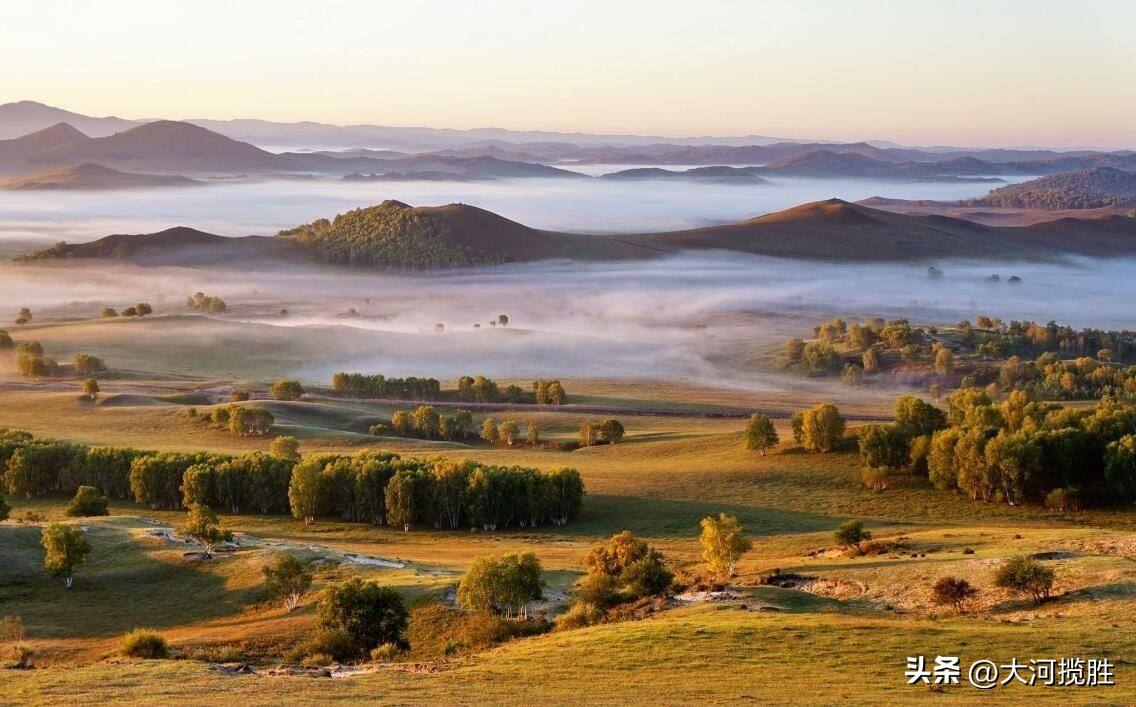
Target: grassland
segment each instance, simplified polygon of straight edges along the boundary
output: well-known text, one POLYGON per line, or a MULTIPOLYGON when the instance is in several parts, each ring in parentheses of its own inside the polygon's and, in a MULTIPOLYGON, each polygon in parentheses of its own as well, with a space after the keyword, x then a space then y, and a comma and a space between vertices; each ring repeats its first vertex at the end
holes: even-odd
MULTIPOLYGON (((628 437, 620 444, 565 451, 371 437, 365 428, 393 408, 348 401, 269 402, 280 432, 299 436, 303 451, 393 448, 404 454, 472 457, 485 462, 580 469, 589 491, 580 520, 562 528, 488 533, 396 529, 324 520, 308 527, 284 516, 222 515, 222 524, 238 533, 239 549, 205 562, 153 532, 181 522, 182 514, 114 502, 110 518, 75 520, 62 516, 66 498, 9 499, 14 518, 0 525, 0 614, 20 614, 37 657, 34 671, 0 670, 0 704, 194 700, 211 704, 360 702, 663 703, 758 701, 771 704, 974 703, 979 693, 965 684, 937 693, 904 683, 908 655, 961 655, 964 661, 1106 656, 1117 663, 1114 688, 1083 689, 1007 686, 981 695, 985 702, 1136 702, 1136 678, 1130 648, 1136 636, 1136 514, 1120 511, 1053 513, 1038 507, 980 504, 910 481, 879 492, 863 489, 851 447, 825 455, 805 453, 789 441, 765 458, 742 450, 740 420, 703 417, 699 406, 756 406, 777 401, 748 394, 659 383, 576 381, 568 389, 591 404, 638 405, 644 413, 623 418, 628 437), (475 556, 528 549, 540 556, 552 589, 564 590, 580 573, 590 544, 626 528, 651 540, 679 570, 698 572, 697 520, 717 511, 738 515, 754 543, 733 583, 741 598, 669 608, 645 619, 544 634, 439 661, 422 646, 398 663, 376 666, 364 674, 337 680, 221 674, 209 665, 235 659, 272 664, 313 626, 318 588, 356 574, 394 586, 414 604, 442 598, 475 556), (37 527, 14 520, 26 512, 87 527, 94 550, 70 592, 42 570, 37 527), (293 614, 264 601, 259 570, 282 548, 320 560, 315 588, 293 614), (1057 574, 1056 600, 1037 607, 992 586, 992 572, 1001 558, 1045 552, 1057 574), (863 518, 878 538, 902 540, 902 548, 884 555, 856 558, 817 549, 832 548, 832 529, 848 518, 863 518), (118 637, 137 627, 153 627, 169 639, 177 660, 125 661, 114 653, 118 637), (931 603, 929 586, 945 574, 967 577, 981 592, 971 611, 960 617, 931 603), (764 586, 760 580, 774 568, 822 579, 806 591, 764 586), (351 555, 398 560, 402 568, 353 561, 351 555), (689 408, 689 416, 650 414, 653 408, 689 408)), ((268 440, 236 438, 189 419, 186 409, 208 410, 231 376, 156 378, 145 368, 136 374, 113 372, 98 403, 81 402, 71 384, 8 388, 0 394, 0 425, 84 442, 176 450, 207 449, 234 453, 266 448, 268 440)), ((538 417, 548 439, 570 439, 584 414, 517 409, 516 420, 538 417)), ((883 417, 887 407, 870 397, 857 409, 883 417)), ((264 381, 267 368, 251 366, 247 380, 264 381)), ((58 342, 74 341, 61 324, 58 342)))

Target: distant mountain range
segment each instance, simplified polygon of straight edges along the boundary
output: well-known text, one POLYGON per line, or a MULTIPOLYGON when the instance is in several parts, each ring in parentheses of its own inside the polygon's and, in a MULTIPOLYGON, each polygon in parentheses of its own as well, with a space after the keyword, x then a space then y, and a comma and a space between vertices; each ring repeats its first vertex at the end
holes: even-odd
POLYGON ((1136 218, 1113 215, 1082 219, 1065 218, 1023 227, 994 227, 954 218, 893 213, 834 199, 805 205, 736 223, 681 231, 612 236, 585 235, 536 230, 474 206, 455 204, 439 207, 412 207, 394 200, 283 231, 276 237, 224 238, 184 228, 134 236, 114 235, 88 244, 61 245, 26 256, 28 260, 93 257, 116 257, 148 262, 178 263, 209 262, 266 266, 272 259, 303 259, 335 265, 392 269, 431 269, 557 259, 598 260, 638 259, 691 250, 722 250, 777 257, 848 262, 926 261, 949 258, 1045 260, 1071 255, 1107 256, 1136 254, 1136 218))

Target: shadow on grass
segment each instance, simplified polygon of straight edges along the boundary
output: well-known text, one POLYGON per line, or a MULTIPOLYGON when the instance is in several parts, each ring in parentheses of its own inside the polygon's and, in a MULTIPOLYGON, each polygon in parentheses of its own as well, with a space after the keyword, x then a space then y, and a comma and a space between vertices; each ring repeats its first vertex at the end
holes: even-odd
POLYGON ((148 547, 123 529, 93 525, 86 532, 92 549, 87 562, 76 569, 73 589, 66 590, 62 581, 44 570, 39 526, 0 526, 0 605, 3 614, 19 614, 32 637, 105 637, 125 633, 137 627, 164 628, 237 614, 248 604, 260 599, 258 586, 235 590, 226 589, 226 573, 243 571, 242 558, 235 556, 206 561, 183 559, 176 545, 169 551, 160 546, 148 547))
POLYGON ((569 533, 607 535, 626 529, 647 537, 696 537, 699 532, 699 522, 703 517, 724 513, 738 517, 748 535, 775 535, 830 530, 840 524, 845 518, 825 514, 800 512, 773 508, 691 500, 672 500, 598 494, 589 494, 586 498, 583 512, 578 520, 559 531, 569 533))

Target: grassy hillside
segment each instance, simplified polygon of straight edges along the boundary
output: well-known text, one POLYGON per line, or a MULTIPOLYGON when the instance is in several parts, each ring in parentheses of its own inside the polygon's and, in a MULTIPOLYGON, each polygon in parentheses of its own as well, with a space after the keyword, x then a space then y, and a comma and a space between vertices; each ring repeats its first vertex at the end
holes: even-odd
POLYGON ((1100 167, 1091 169, 1043 177, 993 190, 985 197, 963 201, 967 206, 988 206, 1018 208, 1035 208, 1052 210, 1075 209, 1090 209, 1107 207, 1136 205, 1136 172, 1124 171, 1108 167, 1100 167))

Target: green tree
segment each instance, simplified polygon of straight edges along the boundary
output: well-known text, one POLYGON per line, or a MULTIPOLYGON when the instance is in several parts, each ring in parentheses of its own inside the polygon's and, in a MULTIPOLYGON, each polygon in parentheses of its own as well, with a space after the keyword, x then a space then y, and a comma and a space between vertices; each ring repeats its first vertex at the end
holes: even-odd
POLYGON ((745 446, 747 450, 759 452, 761 456, 765 456, 767 450, 776 446, 779 442, 779 438, 773 423, 771 419, 755 412, 747 422, 745 433, 745 446))
POLYGON ((1129 434, 1107 445, 1105 456, 1105 479, 1109 487, 1125 499, 1130 500, 1136 499, 1136 435, 1129 434))
POLYGON ((537 446, 541 443, 539 423, 535 421, 530 421, 527 427, 526 438, 526 443, 531 446, 537 446))
POLYGON ((1018 556, 1006 560, 995 572, 994 583, 997 587, 1008 589, 1017 593, 1030 595, 1038 605, 1050 596, 1055 579, 1055 573, 1053 569, 1044 566, 1036 560, 1022 556, 1018 556))
POLYGON ((504 314, 499 314, 497 318, 497 323, 504 327, 509 325, 509 317, 504 314))
POLYGON ((104 516, 109 514, 107 509, 108 501, 107 497, 102 495, 96 487, 81 485, 78 489, 74 497, 69 503, 65 510, 66 515, 73 517, 104 516))
POLYGON ((830 403, 822 403, 803 413, 801 420, 801 442, 807 451, 826 453, 836 448, 844 437, 845 423, 836 406, 830 403))
POLYGON ((118 312, 114 308, 110 307, 104 307, 101 309, 100 316, 103 318, 115 318, 119 316, 118 312))
POLYGON ((153 312, 152 308, 149 304, 144 302, 140 302, 134 306, 138 316, 143 317, 149 315, 153 312))
POLYGON ((289 611, 293 611, 297 608, 304 593, 310 588, 313 578, 309 563, 305 562, 292 554, 283 553, 276 556, 273 563, 263 568, 266 594, 273 600, 282 601, 289 611))
POLYGON ((325 590, 317 608, 317 620, 323 629, 331 631, 341 631, 352 637, 358 655, 367 655, 373 649, 381 645, 390 644, 405 648, 410 647, 404 637, 408 622, 408 613, 401 595, 394 589, 355 577, 325 590))
POLYGON ((418 406, 412 415, 414 428, 420 436, 429 439, 438 438, 440 418, 435 409, 431 406, 418 406))
POLYGON ((838 527, 834 533, 834 537, 837 543, 844 546, 852 546, 859 550, 862 542, 870 540, 872 536, 871 532, 866 530, 862 520, 849 520, 838 527))
POLYGON ((527 618, 528 605, 542 597, 544 583, 541 576, 542 568, 534 553, 524 553, 506 554, 500 558, 486 557, 476 558, 459 584, 457 598, 460 605, 468 611, 501 613, 507 617, 516 616, 527 618))
POLYGON ((42 531, 41 544, 45 551, 44 567, 55 576, 63 578, 66 589, 72 588, 75 569, 85 562, 91 550, 89 543, 80 529, 58 523, 50 523, 42 531))
POLYGON ((219 528, 217 515, 206 505, 198 503, 190 506, 185 525, 179 529, 180 533, 192 539, 202 546, 205 559, 211 559, 216 546, 219 542, 232 540, 232 532, 219 528))
POLYGON ((281 459, 296 460, 300 459, 299 448, 299 442, 294 436, 288 435, 281 435, 274 438, 270 444, 269 449, 269 453, 273 456, 281 459))
POLYGON ((3 495, 0 493, 0 522, 7 520, 10 514, 11 508, 6 502, 3 495))
POLYGON ((613 445, 621 441, 625 433, 624 427, 619 421, 613 418, 609 418, 602 420, 599 424, 600 436, 599 440, 613 445))
POLYGON ((326 481, 321 472, 328 461, 327 457, 318 455, 309 455, 300 460, 293 469, 288 489, 289 504, 293 517, 303 521, 305 525, 310 524, 323 513, 326 507, 326 481))
POLYGON ((741 556, 752 548, 752 541, 745 536, 741 525, 736 517, 720 513, 716 518, 712 516, 706 517, 701 520, 700 544, 702 548, 702 558, 712 573, 723 578, 734 577, 737 563, 741 556))
POLYGON ((941 375, 945 375, 951 372, 954 368, 955 363, 953 353, 948 349, 944 347, 940 347, 936 353, 934 361, 934 368, 935 372, 941 375))
POLYGON ((498 426, 498 438, 510 446, 514 445, 519 434, 519 426, 514 420, 505 420, 498 426))
POLYGON ((277 381, 270 387, 270 393, 274 399, 284 401, 293 401, 300 400, 303 396, 305 392, 300 382, 295 380, 282 379, 277 381))
POLYGON ((858 442, 861 464, 868 468, 894 473, 901 471, 908 464, 909 454, 908 437, 894 424, 875 424, 858 428, 858 442))

